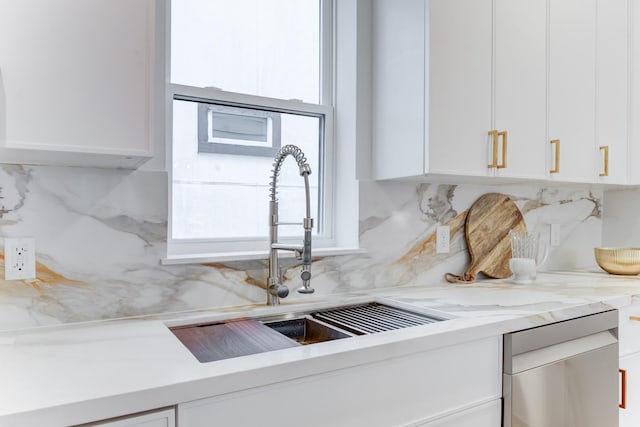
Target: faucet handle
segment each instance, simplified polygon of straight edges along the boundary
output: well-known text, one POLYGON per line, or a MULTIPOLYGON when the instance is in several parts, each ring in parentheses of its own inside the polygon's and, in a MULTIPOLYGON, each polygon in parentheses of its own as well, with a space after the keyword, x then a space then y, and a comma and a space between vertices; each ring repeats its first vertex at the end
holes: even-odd
POLYGON ((288 296, 289 292, 289 290, 287 286, 282 284, 274 284, 269 287, 269 293, 274 296, 276 296, 280 298, 284 298, 288 296))

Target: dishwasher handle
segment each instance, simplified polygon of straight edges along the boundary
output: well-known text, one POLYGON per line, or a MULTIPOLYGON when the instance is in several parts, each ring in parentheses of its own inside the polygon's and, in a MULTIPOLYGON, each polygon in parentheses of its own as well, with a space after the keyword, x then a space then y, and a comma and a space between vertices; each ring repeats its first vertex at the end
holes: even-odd
POLYGON ((567 341, 527 352, 513 356, 510 360, 505 360, 504 372, 511 375, 551 363, 570 358, 590 351, 609 346, 618 346, 618 341, 615 335, 610 331, 605 331, 568 341, 567 341))

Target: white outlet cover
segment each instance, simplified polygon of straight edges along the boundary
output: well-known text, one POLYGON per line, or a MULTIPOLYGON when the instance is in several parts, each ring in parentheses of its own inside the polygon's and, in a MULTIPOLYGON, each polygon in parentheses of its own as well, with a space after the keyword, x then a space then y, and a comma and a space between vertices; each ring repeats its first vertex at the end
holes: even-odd
POLYGON ((25 237, 19 238, 4 238, 4 244, 5 266, 5 280, 27 280, 36 278, 35 257, 35 238, 25 237))
POLYGON ((436 253, 450 253, 450 226, 438 226, 436 230, 436 253))
POLYGON ((550 245, 556 247, 554 246, 559 246, 561 242, 560 239, 560 224, 550 224, 550 245))

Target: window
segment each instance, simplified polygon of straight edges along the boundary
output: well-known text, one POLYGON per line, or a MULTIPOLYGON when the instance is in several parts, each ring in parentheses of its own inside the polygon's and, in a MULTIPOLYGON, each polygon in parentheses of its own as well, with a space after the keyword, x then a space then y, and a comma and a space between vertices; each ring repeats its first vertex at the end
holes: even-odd
MULTIPOLYGON (((314 224, 314 248, 334 245, 333 228, 333 166, 331 162, 333 147, 333 116, 331 80, 331 39, 332 17, 330 0, 175 0, 170 6, 170 73, 168 91, 171 131, 171 209, 169 231, 169 255, 242 252, 265 252, 267 248, 269 187, 273 157, 281 146, 292 144, 299 146, 306 155, 312 171, 310 178, 314 224)), ((299 223, 305 215, 304 184, 293 159, 286 159, 278 181, 281 222, 299 223)), ((280 240, 301 240, 302 226, 279 226, 280 240)))

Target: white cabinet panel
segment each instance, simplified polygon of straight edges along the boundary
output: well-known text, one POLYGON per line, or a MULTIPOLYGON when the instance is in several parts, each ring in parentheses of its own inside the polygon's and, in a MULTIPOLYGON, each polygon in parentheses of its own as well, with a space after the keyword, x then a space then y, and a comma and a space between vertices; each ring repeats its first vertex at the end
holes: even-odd
POLYGON ((373 22, 372 43, 375 47, 371 65, 375 71, 372 76, 373 94, 372 125, 373 149, 376 154, 373 158, 373 174, 380 179, 401 176, 419 175, 424 174, 425 130, 425 64, 423 60, 425 55, 425 0, 403 0, 390 2, 386 0, 374 0, 372 18, 373 22))
POLYGON ((625 393, 626 397, 625 408, 621 408, 619 414, 619 427, 637 427, 640 423, 640 353, 636 353, 620 358, 620 369, 626 372, 626 385, 621 383, 621 387, 625 388, 625 393))
POLYGON ((139 415, 131 415, 133 416, 119 418, 115 420, 101 422, 89 424, 89 425, 99 427, 176 427, 175 418, 175 412, 172 408, 167 410, 165 410, 139 415))
POLYGON ((640 353, 640 304, 635 304, 619 309, 619 352, 621 356, 624 356, 635 353, 640 353))
POLYGON ((596 9, 596 0, 551 0, 549 14, 549 140, 560 140, 559 160, 552 155, 556 150, 549 142, 548 147, 552 168, 558 163, 560 171, 550 175, 555 179, 579 182, 593 182, 595 171, 595 127, 596 9))
POLYGON ((150 127, 150 104, 151 46, 154 2, 150 0, 60 0, 53 2, 34 0, 0 0, 0 145, 3 162, 39 163, 122 166, 134 166, 151 156, 150 127))
POLYGON ((626 384, 624 384, 621 377, 621 388, 620 399, 622 402, 622 390, 626 396, 625 408, 621 408, 619 414, 619 423, 620 427, 637 427, 640 423, 640 304, 634 304, 629 306, 619 309, 619 352, 621 356, 619 363, 619 367, 625 374, 626 384))
POLYGON ((490 140, 488 133, 492 126, 492 0, 433 0, 429 2, 428 101, 428 134, 426 158, 428 167, 425 172, 434 173, 480 176, 491 176, 495 172, 487 167, 491 160, 489 152, 490 140))
POLYGON ((628 131, 629 69, 628 39, 629 35, 628 14, 629 0, 597 0, 597 44, 596 48, 597 56, 597 83, 596 104, 597 108, 596 151, 596 170, 598 181, 603 183, 624 184, 628 182, 628 131), (605 166, 605 151, 607 155, 608 165, 605 166), (603 176, 606 167, 609 176, 603 176))
POLYGON ((634 185, 640 184, 640 170, 637 166, 640 162, 640 120, 636 119, 640 116, 640 3, 636 1, 630 1, 630 20, 631 24, 630 29, 631 34, 630 38, 631 42, 630 57, 631 64, 630 71, 631 75, 630 80, 631 87, 630 88, 630 134, 630 183, 634 185))
MULTIPOLYGON (((507 132, 507 166, 498 170, 499 176, 541 179, 546 177, 546 139, 547 31, 546 27, 547 15, 546 2, 534 0, 495 0, 495 43, 494 58, 495 112, 494 129, 507 132)), ((503 149, 501 140, 499 148, 503 149)))
POLYGON ((178 405, 178 425, 193 427, 208 427, 213 425, 238 426, 269 424, 276 423, 280 426, 381 426, 401 425, 434 418, 438 415, 473 407, 479 403, 501 398, 501 336, 391 359, 249 390, 178 405))

